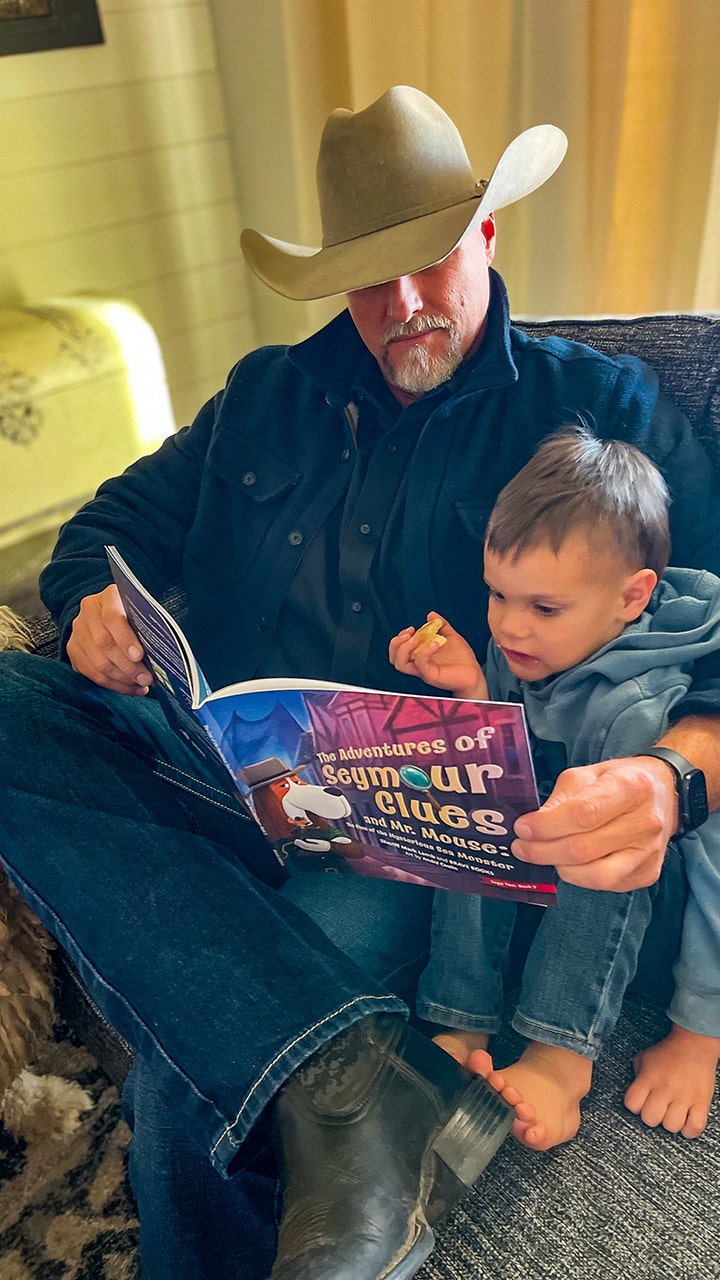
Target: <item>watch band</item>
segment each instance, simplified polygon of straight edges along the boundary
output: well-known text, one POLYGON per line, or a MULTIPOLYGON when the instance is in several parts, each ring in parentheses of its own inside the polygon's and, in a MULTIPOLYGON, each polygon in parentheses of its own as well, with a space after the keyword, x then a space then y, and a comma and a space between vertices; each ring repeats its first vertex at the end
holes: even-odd
POLYGON ((641 756, 651 756, 661 759, 671 767, 674 773, 678 800, 679 824, 677 834, 681 835, 700 827, 708 818, 707 791, 704 773, 693 765, 679 753, 669 748, 661 747, 652 747, 637 754, 641 756))

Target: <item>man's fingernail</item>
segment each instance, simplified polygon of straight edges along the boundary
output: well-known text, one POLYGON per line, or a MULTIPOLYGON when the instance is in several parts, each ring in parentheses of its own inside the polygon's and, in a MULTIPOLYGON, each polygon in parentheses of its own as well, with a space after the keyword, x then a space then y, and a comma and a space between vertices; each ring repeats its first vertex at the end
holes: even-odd
POLYGON ((517 836, 522 839, 530 838, 532 833, 528 825, 519 820, 514 826, 514 831, 517 836))
POLYGON ((133 645, 128 648, 128 655, 132 661, 138 661, 142 658, 143 654, 142 650, 139 646, 133 645))
POLYGON ((524 861, 525 859, 522 845, 518 841, 514 841, 511 845, 511 852, 519 861, 524 861))

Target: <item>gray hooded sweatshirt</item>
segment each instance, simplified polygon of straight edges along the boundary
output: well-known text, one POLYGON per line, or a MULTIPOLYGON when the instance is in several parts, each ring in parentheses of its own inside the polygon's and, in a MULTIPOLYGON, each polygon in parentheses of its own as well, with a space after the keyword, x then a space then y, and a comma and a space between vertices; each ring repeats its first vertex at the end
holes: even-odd
MULTIPOLYGON (((683 698, 691 682, 694 662, 720 647, 720 579, 705 571, 670 568, 655 589, 644 613, 617 638, 574 667, 539 682, 522 682, 511 673, 502 655, 491 640, 485 670, 491 697, 524 703, 530 729, 549 760, 563 753, 567 768, 635 755, 656 742, 668 727, 670 710, 683 698)), ((676 990, 668 1013, 672 1020, 699 1034, 720 1036, 720 813, 713 814, 699 830, 678 840, 690 888, 684 919, 680 953, 674 971, 676 990)))

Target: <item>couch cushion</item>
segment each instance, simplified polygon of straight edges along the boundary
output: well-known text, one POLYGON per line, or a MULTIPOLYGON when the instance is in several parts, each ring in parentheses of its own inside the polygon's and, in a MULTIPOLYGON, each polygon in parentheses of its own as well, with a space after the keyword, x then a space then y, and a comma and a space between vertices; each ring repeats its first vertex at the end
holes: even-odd
POLYGON ((625 353, 639 357, 656 371, 662 389, 687 416, 699 438, 705 443, 715 462, 720 466, 720 316, 679 314, 661 314, 642 317, 562 318, 516 321, 517 327, 536 337, 555 335, 573 341, 582 342, 609 355, 625 353))

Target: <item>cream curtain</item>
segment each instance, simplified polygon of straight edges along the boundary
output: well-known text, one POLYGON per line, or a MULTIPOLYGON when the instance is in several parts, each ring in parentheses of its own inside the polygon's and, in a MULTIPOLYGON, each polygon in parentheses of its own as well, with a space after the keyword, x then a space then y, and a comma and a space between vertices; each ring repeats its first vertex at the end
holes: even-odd
MULTIPOLYGON (((285 238, 320 243, 313 171, 323 122, 334 106, 364 107, 393 83, 411 83, 432 95, 457 122, 479 176, 487 177, 507 142, 524 127, 550 120, 569 134, 569 153, 560 171, 542 190, 499 214, 497 265, 508 282, 515 314, 584 314, 720 308, 720 0, 280 0, 279 9, 291 141, 294 209, 268 208, 269 223, 256 206, 256 226, 285 238)), ((321 303, 306 308, 307 328, 321 322, 337 305, 321 303)), ((267 139, 266 164, 272 164, 272 139, 267 139)))

